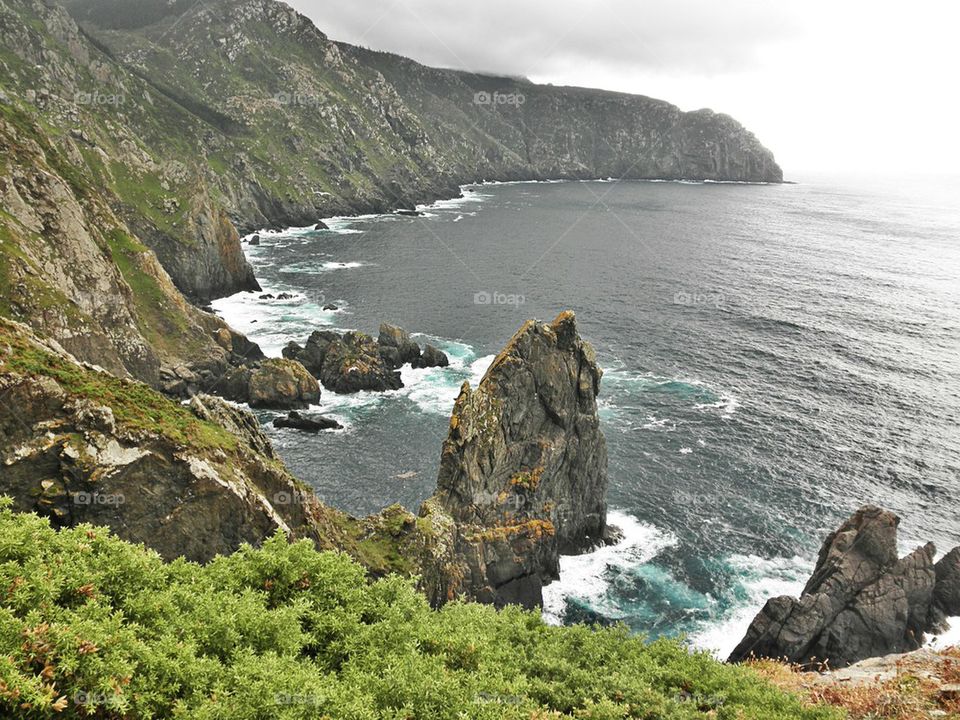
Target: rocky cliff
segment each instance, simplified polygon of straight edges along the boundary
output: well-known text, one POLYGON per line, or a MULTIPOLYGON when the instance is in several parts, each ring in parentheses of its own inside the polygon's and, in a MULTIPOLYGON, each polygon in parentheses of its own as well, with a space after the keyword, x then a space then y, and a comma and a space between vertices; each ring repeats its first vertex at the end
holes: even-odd
POLYGON ((876 507, 865 505, 824 541, 815 569, 800 598, 779 597, 769 600, 729 659, 737 663, 752 656, 779 659, 808 666, 824 663, 840 668, 867 658, 914 650, 922 646, 925 633, 941 630, 946 617, 960 615, 960 548, 955 549, 934 564, 935 549, 932 542, 898 559, 897 540, 898 516, 876 507))
POLYGON ((437 491, 422 507, 420 517, 432 531, 434 541, 424 562, 428 593, 436 604, 461 596, 499 605, 514 603, 530 607, 542 604, 542 585, 558 578, 558 555, 582 552, 602 542, 606 528, 607 459, 605 442, 599 427, 596 400, 602 374, 589 344, 580 339, 573 314, 565 311, 549 324, 529 320, 502 350, 475 390, 465 383, 456 402, 447 439, 443 444, 437 491))
POLYGON ((551 324, 530 321, 510 340, 476 389, 465 386, 457 402, 443 450, 436 494, 423 505, 419 518, 398 506, 361 520, 325 506, 287 472, 253 415, 212 396, 198 394, 185 406, 136 381, 78 361, 54 341, 38 338, 27 326, 0 318, 0 492, 13 498, 15 508, 49 517, 57 526, 106 525, 124 539, 144 543, 167 557, 205 561, 248 543, 256 546, 279 529, 292 538, 310 538, 321 548, 338 548, 354 556, 374 575, 395 572, 418 576, 425 592, 436 606, 455 598, 532 607, 541 603, 541 586, 557 577, 559 553, 583 552, 608 538, 606 522, 606 450, 595 407, 601 374, 589 345, 579 337, 573 313, 563 313, 551 324))
POLYGON ((574 88, 551 88, 514 80, 432 69, 403 58, 332 42, 306 18, 277 0, 214 0, 197 4, 159 0, 69 0, 64 7, 35 0, 10 0, 0 5, 0 160, 3 166, 0 265, 8 289, 0 293, 0 311, 58 339, 79 357, 157 384, 164 366, 218 363, 226 344, 217 340, 222 324, 185 306, 179 292, 195 303, 258 286, 239 244, 237 230, 314 222, 320 216, 403 207, 459 193, 459 184, 484 179, 606 176, 780 181, 781 173, 770 153, 733 119, 706 111, 685 114, 664 101, 574 88))
POLYGON ((414 516, 396 507, 361 521, 324 505, 285 469, 253 415, 212 396, 196 395, 186 407, 139 383, 78 362, 55 342, 36 337, 26 326, 0 319, 0 491, 13 499, 15 508, 48 517, 59 528, 85 523, 108 526, 123 539, 144 543, 169 559, 180 557, 202 562, 237 550, 243 542, 257 546, 280 529, 291 539, 310 538, 319 548, 343 550, 359 560, 376 576, 395 571, 411 574, 418 549, 413 545, 414 516))

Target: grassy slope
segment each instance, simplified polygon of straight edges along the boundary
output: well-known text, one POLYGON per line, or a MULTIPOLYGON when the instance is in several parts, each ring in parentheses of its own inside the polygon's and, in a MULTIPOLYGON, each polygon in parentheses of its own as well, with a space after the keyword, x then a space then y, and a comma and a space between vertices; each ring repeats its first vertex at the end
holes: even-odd
POLYGON ((290 545, 279 535, 257 551, 247 548, 204 567, 182 562, 165 564, 155 554, 111 537, 105 530, 86 526, 55 532, 41 519, 0 509, 0 708, 7 717, 180 717, 193 719, 316 718, 531 719, 564 717, 597 718, 835 718, 833 710, 804 707, 798 699, 771 686, 751 669, 725 665, 666 640, 648 644, 622 630, 547 627, 535 613, 456 603, 434 612, 405 580, 393 576, 368 585, 362 568, 340 553, 319 553, 307 542, 290 545))

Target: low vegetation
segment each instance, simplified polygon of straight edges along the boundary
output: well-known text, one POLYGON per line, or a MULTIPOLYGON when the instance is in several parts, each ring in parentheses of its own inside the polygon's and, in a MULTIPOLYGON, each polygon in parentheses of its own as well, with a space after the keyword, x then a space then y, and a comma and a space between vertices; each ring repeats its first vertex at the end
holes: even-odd
POLYGON ((457 603, 433 611, 407 580, 392 576, 369 583, 362 568, 340 552, 319 552, 308 542, 290 544, 278 534, 259 549, 246 548, 203 567, 182 561, 165 563, 155 553, 116 539, 104 529, 87 526, 55 531, 35 515, 13 513, 4 502, 0 510, 0 716, 26 718, 179 718, 239 720, 259 718, 442 719, 651 718, 841 718, 833 709, 808 706, 749 668, 724 665, 671 641, 643 642, 622 628, 550 627, 534 612, 457 603))
POLYGON ((798 667, 770 660, 757 660, 749 663, 757 672, 786 691, 798 694, 811 704, 827 704, 843 709, 851 720, 932 720, 936 718, 960 718, 960 648, 951 648, 938 653, 924 651, 908 655, 895 662, 891 662, 892 668, 883 673, 878 667, 874 677, 872 671, 864 674, 869 676, 854 680, 804 671, 798 667))

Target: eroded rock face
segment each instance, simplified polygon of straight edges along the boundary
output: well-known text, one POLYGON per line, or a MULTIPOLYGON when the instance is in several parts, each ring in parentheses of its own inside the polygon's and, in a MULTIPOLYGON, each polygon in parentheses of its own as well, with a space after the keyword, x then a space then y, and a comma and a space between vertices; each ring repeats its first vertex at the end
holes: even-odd
POLYGON ((831 667, 842 667, 866 658, 914 650, 922 646, 924 633, 940 629, 946 616, 958 608, 952 604, 960 595, 960 575, 957 571, 960 549, 955 549, 934 566, 935 548, 931 542, 899 560, 897 554, 897 515, 873 506, 864 506, 825 540, 814 572, 799 599, 780 597, 771 599, 753 621, 744 638, 729 658, 734 663, 753 656, 783 659, 805 665, 828 661, 831 667))
POLYGON ((429 554, 437 559, 424 584, 436 604, 461 596, 499 605, 515 603, 530 607, 542 604, 541 586, 558 576, 558 554, 582 552, 601 542, 606 525, 607 458, 605 441, 599 427, 596 400, 602 374, 590 345, 579 337, 573 312, 564 312, 550 324, 528 321, 499 355, 475 390, 465 383, 456 402, 447 438, 443 446, 437 493, 421 508, 421 516, 435 528, 429 554))

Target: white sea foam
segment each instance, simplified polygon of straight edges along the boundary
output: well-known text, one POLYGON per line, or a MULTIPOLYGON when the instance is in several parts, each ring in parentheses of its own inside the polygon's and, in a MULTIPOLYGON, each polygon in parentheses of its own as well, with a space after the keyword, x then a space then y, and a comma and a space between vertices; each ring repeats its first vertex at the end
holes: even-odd
POLYGON ((770 598, 782 595, 798 597, 813 568, 813 561, 800 557, 767 559, 751 555, 735 555, 728 558, 728 563, 739 576, 741 588, 746 595, 747 601, 729 611, 720 619, 708 623, 688 636, 688 640, 694 648, 711 652, 719 659, 726 659, 744 636, 752 620, 770 598))
POLYGON ((478 358, 474 358, 472 349, 460 343, 449 343, 439 342, 450 359, 450 366, 446 368, 415 369, 405 365, 401 370, 401 376, 405 386, 397 393, 408 398, 417 405, 421 412, 430 413, 446 417, 450 415, 462 384, 465 379, 475 388, 495 357, 491 355, 478 358), (457 353, 457 345, 461 351, 457 353))
POLYGON ((613 567, 628 568, 650 561, 661 551, 677 542, 675 536, 643 522, 622 511, 611 509, 608 513, 608 522, 621 528, 625 538, 617 545, 601 547, 592 552, 574 556, 561 556, 560 561, 560 578, 543 589, 543 619, 552 624, 560 624, 564 614, 567 598, 574 598, 589 605, 607 616, 617 616, 618 608, 609 607, 607 571, 613 567))
POLYGON ((941 634, 930 638, 924 646, 936 650, 952 647, 960 646, 960 617, 953 617, 948 619, 949 626, 948 630, 941 634))

